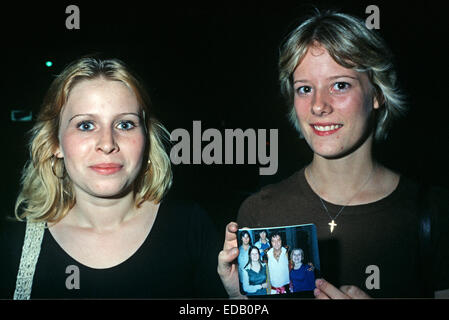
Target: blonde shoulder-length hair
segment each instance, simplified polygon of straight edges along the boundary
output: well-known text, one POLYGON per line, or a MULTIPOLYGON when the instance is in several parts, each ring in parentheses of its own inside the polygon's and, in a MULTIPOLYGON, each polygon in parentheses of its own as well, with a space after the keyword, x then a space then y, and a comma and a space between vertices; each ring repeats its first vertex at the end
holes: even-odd
POLYGON ((56 222, 62 219, 76 203, 72 181, 65 171, 63 161, 58 159, 54 155, 56 150, 59 145, 58 134, 61 112, 73 87, 79 82, 99 78, 114 81, 120 81, 133 91, 141 108, 142 116, 147 137, 142 168, 134 183, 135 206, 139 207, 146 201, 160 202, 172 184, 172 174, 170 158, 165 150, 164 141, 169 142, 169 133, 157 120, 150 116, 150 99, 139 78, 121 61, 117 59, 100 59, 93 57, 84 57, 75 61, 68 66, 55 78, 46 94, 35 124, 30 132, 31 136, 29 145, 30 159, 26 164, 22 174, 21 185, 21 190, 15 204, 15 217, 20 220, 28 219, 35 221, 56 222))

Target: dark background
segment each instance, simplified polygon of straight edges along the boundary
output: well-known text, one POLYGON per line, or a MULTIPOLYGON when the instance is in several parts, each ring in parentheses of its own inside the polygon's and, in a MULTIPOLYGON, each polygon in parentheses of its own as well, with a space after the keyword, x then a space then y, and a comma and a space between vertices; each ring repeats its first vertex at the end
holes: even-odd
POLYGON ((31 128, 32 122, 12 122, 10 114, 13 109, 31 110, 35 116, 52 79, 70 62, 86 54, 97 52, 122 59, 143 78, 152 98, 155 114, 171 133, 176 127, 192 131, 192 121, 201 119, 203 132, 206 128, 279 129, 279 166, 277 174, 270 176, 258 176, 258 165, 174 165, 174 185, 176 191, 199 202, 208 211, 220 230, 231 220, 235 220, 238 208, 244 198, 264 185, 279 181, 311 161, 311 152, 303 140, 299 140, 286 119, 287 109, 279 93, 277 65, 279 43, 283 38, 312 7, 331 8, 366 18, 365 8, 372 3, 380 8, 380 32, 395 54, 401 84, 409 97, 410 111, 407 117, 397 123, 388 141, 378 148, 377 156, 386 165, 410 177, 448 187, 448 129, 446 112, 448 108, 447 51, 444 47, 448 40, 448 13, 439 1, 389 1, 297 1, 210 1, 207 5, 191 1, 162 3, 149 1, 71 2, 26 4, 18 1, 2 5, 0 23, 1 59, 1 119, 2 175, 1 192, 4 215, 13 215, 14 204, 19 188, 20 173, 28 156, 26 131, 31 128), (71 4, 79 5, 80 13, 80 30, 67 30, 65 8, 71 4), (51 68, 44 66, 47 60, 54 62, 51 68))

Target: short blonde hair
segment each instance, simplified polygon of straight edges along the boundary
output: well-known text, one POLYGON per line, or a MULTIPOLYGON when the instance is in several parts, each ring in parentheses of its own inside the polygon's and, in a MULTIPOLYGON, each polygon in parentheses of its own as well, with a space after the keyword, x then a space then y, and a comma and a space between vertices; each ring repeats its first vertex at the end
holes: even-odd
POLYGON ((56 222, 63 218, 76 202, 71 179, 65 173, 62 161, 57 159, 54 154, 59 144, 58 136, 60 117, 63 108, 73 87, 79 82, 99 78, 123 83, 134 92, 140 107, 147 137, 143 162, 144 164, 134 183, 135 205, 139 208, 146 200, 160 202, 172 184, 172 173, 170 159, 164 147, 164 139, 169 142, 169 133, 157 120, 150 116, 150 99, 140 80, 123 62, 117 59, 100 59, 92 57, 84 57, 68 65, 54 80, 50 86, 45 97, 36 122, 30 132, 31 136, 29 145, 30 159, 23 170, 21 182, 22 188, 15 205, 15 215, 19 220, 28 219, 35 221, 56 222))
POLYGON ((377 117, 377 124, 374 135, 376 140, 385 139, 394 119, 404 114, 407 109, 404 96, 401 92, 397 83, 397 75, 393 63, 393 56, 385 43, 375 31, 368 29, 363 21, 350 15, 331 11, 322 13, 318 12, 303 22, 289 34, 280 49, 279 68, 279 76, 281 91, 290 108, 289 119, 301 135, 300 128, 293 102, 294 96, 293 73, 305 55, 309 47, 317 43, 323 46, 337 63, 344 67, 353 69, 359 72, 366 72, 375 90, 376 97, 380 106, 377 117))

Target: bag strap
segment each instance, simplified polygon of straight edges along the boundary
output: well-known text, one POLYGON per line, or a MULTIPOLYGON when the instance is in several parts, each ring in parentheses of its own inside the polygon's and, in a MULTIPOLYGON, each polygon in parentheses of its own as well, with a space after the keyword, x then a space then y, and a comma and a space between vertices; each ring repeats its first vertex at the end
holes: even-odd
POLYGON ((24 242, 17 276, 15 292, 14 293, 14 300, 30 300, 32 285, 36 266, 39 257, 41 246, 46 224, 45 222, 32 222, 27 219, 24 242))

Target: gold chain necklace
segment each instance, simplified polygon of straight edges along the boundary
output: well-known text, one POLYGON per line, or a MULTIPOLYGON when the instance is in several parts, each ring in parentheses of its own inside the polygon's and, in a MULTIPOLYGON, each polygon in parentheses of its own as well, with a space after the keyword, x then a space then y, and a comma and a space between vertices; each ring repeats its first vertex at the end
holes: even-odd
MULTIPOLYGON (((367 179, 360 188, 350 199, 338 212, 335 216, 336 217, 332 217, 324 202, 320 196, 316 193, 319 198, 321 203, 327 214, 331 220, 331 222, 327 224, 330 226, 330 232, 332 233, 334 229, 337 225, 335 221, 340 215, 346 206, 359 194, 370 180, 374 171, 375 167, 373 163, 373 167, 371 172, 367 179)), ((316 185, 313 176, 311 172, 310 167, 307 167, 308 171, 308 173, 314 185, 316 185)))

